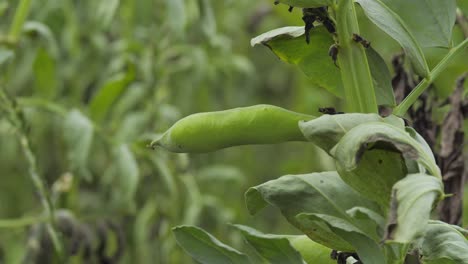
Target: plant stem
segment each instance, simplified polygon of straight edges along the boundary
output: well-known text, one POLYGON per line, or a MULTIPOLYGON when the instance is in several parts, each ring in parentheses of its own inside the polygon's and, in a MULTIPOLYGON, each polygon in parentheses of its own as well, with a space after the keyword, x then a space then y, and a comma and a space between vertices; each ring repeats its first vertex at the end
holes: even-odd
POLYGON ((31 149, 29 141, 24 130, 25 125, 23 120, 15 106, 14 101, 9 98, 1 86, 0 88, 0 93, 1 105, 9 114, 10 120, 13 126, 17 127, 17 136, 23 153, 28 164, 28 172, 36 190, 45 212, 49 220, 47 224, 47 229, 53 243, 54 248, 59 258, 62 259, 63 253, 62 245, 60 242, 54 215, 54 209, 52 201, 43 181, 39 175, 35 156, 31 149))
POLYGON ((345 94, 348 110, 352 112, 373 113, 377 113, 378 109, 373 82, 366 54, 364 49, 361 44, 357 43, 353 40, 353 34, 359 34, 359 27, 353 0, 340 0, 337 6, 333 6, 336 16, 337 33, 339 44, 339 49, 338 58, 345 94))
POLYGON ((0 219, 0 228, 5 228, 9 229, 14 228, 20 228, 38 223, 47 221, 51 220, 46 216, 39 216, 37 217, 28 217, 16 219, 0 219))
POLYGON ((466 39, 455 47, 451 49, 448 53, 434 68, 430 73, 428 77, 422 80, 411 92, 394 110, 394 114, 398 116, 403 116, 411 106, 415 103, 418 98, 429 86, 445 69, 453 60, 456 57, 468 46, 468 39, 466 39))
POLYGON ((21 1, 18 6, 12 23, 9 32, 8 36, 8 40, 13 43, 17 43, 18 40, 22 30, 24 22, 25 22, 30 10, 31 4, 31 0, 21 0, 21 1))

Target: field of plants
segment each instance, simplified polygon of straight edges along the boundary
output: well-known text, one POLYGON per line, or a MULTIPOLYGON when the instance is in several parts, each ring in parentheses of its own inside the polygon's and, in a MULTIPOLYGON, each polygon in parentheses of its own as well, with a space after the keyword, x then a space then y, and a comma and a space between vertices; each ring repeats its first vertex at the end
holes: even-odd
POLYGON ((108 263, 215 264, 219 263, 328 264, 340 263, 389 264, 468 264, 468 171, 466 139, 468 122, 468 0, 259 0, 47 0, 0 0, 0 263, 108 263))

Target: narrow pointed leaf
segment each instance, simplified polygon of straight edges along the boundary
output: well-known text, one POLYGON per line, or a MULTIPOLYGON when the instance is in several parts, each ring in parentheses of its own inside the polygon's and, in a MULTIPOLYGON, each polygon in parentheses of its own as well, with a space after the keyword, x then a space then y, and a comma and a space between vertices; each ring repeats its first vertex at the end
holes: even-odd
POLYGON ((405 178, 396 183, 392 192, 392 202, 385 240, 394 241, 400 243, 410 243, 415 239, 423 235, 433 207, 443 194, 443 185, 441 179, 423 174, 410 174, 405 178))
POLYGON ((318 86, 326 89, 337 96, 342 96, 342 84, 339 70, 334 64, 328 53, 329 48, 334 42, 331 36, 324 27, 319 26, 312 29, 310 33, 310 44, 306 43, 304 32, 304 27, 285 27, 276 29, 265 33, 251 40, 251 45, 254 46, 259 44, 263 44, 269 48, 282 60, 288 63, 295 64, 310 78, 312 82, 318 86))
POLYGON ((120 73, 108 80, 103 85, 92 99, 89 106, 90 115, 92 119, 98 122, 102 121, 106 116, 111 107, 117 100, 124 91, 127 86, 134 77, 134 74, 132 70, 127 71, 129 72, 124 73, 120 73))
POLYGON ((383 105, 392 107, 396 105, 392 84, 392 78, 389 70, 385 62, 381 56, 371 47, 366 49, 366 54, 368 61, 374 85, 375 93, 378 105, 383 105))
POLYGON ((215 263, 224 264, 246 264, 251 263, 248 257, 244 254, 231 247, 224 244, 214 237, 202 229, 194 226, 179 226, 172 229, 178 244, 190 255, 198 262, 202 264, 211 264, 215 263))
POLYGON ((427 77, 429 74, 429 68, 421 48, 413 34, 403 20, 381 0, 354 0, 359 3, 366 15, 372 22, 398 42, 402 46, 416 71, 420 76, 427 77))

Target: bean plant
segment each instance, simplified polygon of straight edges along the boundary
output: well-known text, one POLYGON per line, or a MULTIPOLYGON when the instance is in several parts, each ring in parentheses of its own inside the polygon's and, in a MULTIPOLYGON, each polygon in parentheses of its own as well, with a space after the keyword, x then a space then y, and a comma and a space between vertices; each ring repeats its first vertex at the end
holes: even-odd
MULTIPOLYGON (((298 236, 266 234, 245 225, 232 224, 264 260, 270 263, 349 263, 381 264, 416 263, 468 263, 468 231, 456 225, 434 219, 433 209, 451 194, 444 191, 443 179, 446 175, 437 164, 432 145, 405 118, 408 111, 447 68, 456 60, 464 56, 468 41, 466 37, 460 41, 453 39, 456 16, 461 13, 455 0, 440 1, 365 0, 277 0, 278 8, 302 9, 304 26, 292 26, 275 29, 252 39, 251 46, 264 45, 283 61, 297 65, 316 85, 339 94, 346 103, 342 112, 332 107, 320 110, 325 114, 316 116, 292 112, 275 106, 261 105, 233 109, 225 111, 194 114, 178 121, 161 137, 153 141, 150 146, 160 151, 160 147, 174 152, 201 153, 244 144, 270 144, 291 141, 300 141, 318 146, 334 160, 336 171, 320 171, 297 175, 284 175, 248 189, 244 196, 248 211, 252 216, 268 206, 276 207, 288 222, 304 234, 298 236), (414 89, 397 102, 392 85, 392 77, 381 51, 373 46, 374 40, 365 35, 358 19, 359 13, 400 45, 407 62, 404 67, 416 81, 414 89), (433 65, 428 64, 426 48, 437 47, 446 50, 445 55, 433 65)), ((202 229, 194 226, 184 225, 174 227, 173 232, 180 246, 199 263, 255 263, 252 257, 223 243, 202 229)), ((457 87, 458 95, 449 99, 452 103, 463 96, 463 77, 457 87)), ((448 115, 461 111, 453 103, 448 115)))

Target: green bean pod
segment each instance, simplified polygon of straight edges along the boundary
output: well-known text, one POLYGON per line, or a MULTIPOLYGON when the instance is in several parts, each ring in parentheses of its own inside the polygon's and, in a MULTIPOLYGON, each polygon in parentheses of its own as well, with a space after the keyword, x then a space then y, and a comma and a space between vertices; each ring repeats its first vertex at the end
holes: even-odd
POLYGON ((276 106, 268 105, 255 105, 255 106, 236 108, 223 111, 199 113, 188 116, 178 121, 158 139, 151 143, 151 147, 160 146, 172 152, 183 153, 200 153, 209 152, 233 146, 253 144, 271 144, 292 141, 307 141, 298 126, 298 122, 302 120, 310 120, 316 117, 308 115, 294 112, 276 106))

